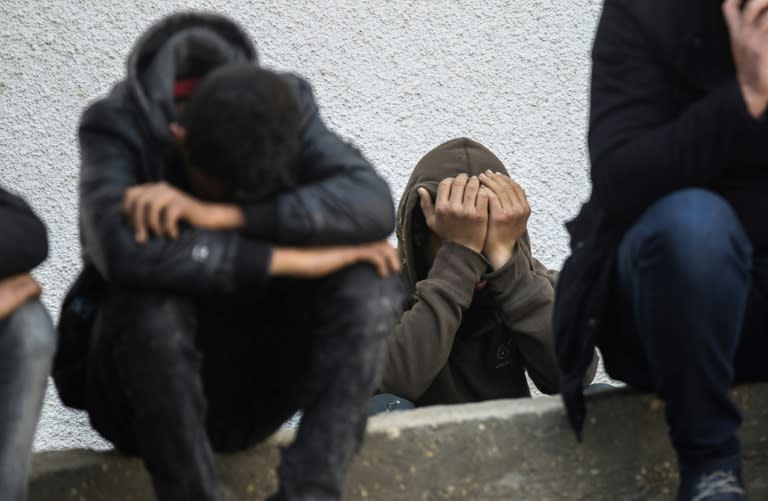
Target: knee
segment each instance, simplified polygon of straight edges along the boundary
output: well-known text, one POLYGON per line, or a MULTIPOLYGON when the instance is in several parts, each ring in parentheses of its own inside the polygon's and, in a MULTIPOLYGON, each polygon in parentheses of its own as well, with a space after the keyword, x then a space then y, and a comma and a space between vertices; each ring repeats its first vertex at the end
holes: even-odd
POLYGON ((398 298, 398 290, 399 280, 392 276, 385 278, 380 277, 372 266, 365 264, 356 264, 341 270, 333 275, 331 288, 338 300, 353 307, 364 306, 375 306, 381 303, 390 303, 398 298))
POLYGON ((32 300, 21 306, 9 316, 3 334, 13 346, 12 350, 17 354, 19 360, 26 364, 47 363, 52 359, 56 350, 57 337, 50 316, 42 303, 38 300, 32 300))
POLYGON ((695 254, 719 252, 727 249, 731 240, 735 240, 737 244, 744 246, 748 240, 739 220, 730 204, 716 193, 702 189, 685 189, 677 192, 662 199, 651 215, 659 220, 653 235, 673 249, 681 248, 700 251, 695 254))
POLYGON ((346 312, 354 321, 364 325, 372 326, 374 331, 383 335, 389 332, 398 314, 402 301, 402 283, 398 276, 392 276, 382 279, 370 265, 359 264, 348 267, 336 274, 332 288, 334 300, 339 308, 346 312))
POLYGON ((694 188, 682 190, 669 195, 658 202, 642 217, 638 225, 646 228, 641 244, 636 249, 636 257, 640 263, 661 260, 671 265, 673 269, 692 277, 711 277, 712 270, 734 261, 748 268, 751 258, 751 245, 741 224, 732 207, 720 196, 708 190, 694 188))

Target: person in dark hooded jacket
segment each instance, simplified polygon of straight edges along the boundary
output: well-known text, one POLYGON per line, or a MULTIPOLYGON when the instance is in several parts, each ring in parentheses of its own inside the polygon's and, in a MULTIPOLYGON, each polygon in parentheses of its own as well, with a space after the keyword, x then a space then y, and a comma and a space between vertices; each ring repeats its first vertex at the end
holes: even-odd
MULTIPOLYGON (((510 177, 503 163, 484 146, 467 138, 458 138, 441 144, 424 156, 415 167, 400 202, 397 219, 397 235, 409 300, 398 325, 388 339, 380 391, 413 402, 416 406, 461 403, 504 398, 529 397, 530 392, 525 375, 526 370, 540 391, 551 394, 559 391, 559 373, 555 361, 551 319, 557 273, 549 270, 533 257, 526 223, 530 212, 524 191, 510 177)), ((594 376, 594 366, 588 380, 594 376)))
POLYGON ((87 410, 93 427, 122 451, 142 456, 160 501, 219 500, 221 495, 214 468, 213 451, 237 451, 262 441, 300 408, 304 415, 295 442, 284 450, 278 472, 280 500, 339 500, 348 464, 360 443, 366 420, 366 403, 375 383, 381 348, 397 299, 396 287, 378 277, 398 269, 395 251, 383 240, 394 227, 394 210, 388 187, 361 154, 324 127, 308 84, 299 77, 258 68, 255 50, 243 31, 230 20, 213 14, 180 13, 161 20, 141 36, 128 59, 127 77, 85 111, 80 122, 80 224, 85 267, 66 298, 59 327, 62 339, 53 374, 64 404, 87 410))
POLYGON ((564 401, 578 433, 585 420, 585 406, 577 385, 588 362, 587 352, 599 345, 608 374, 637 388, 656 392, 665 402, 665 412, 680 471, 679 500, 745 500, 741 471, 741 447, 737 434, 741 417, 728 392, 733 383, 768 379, 765 361, 768 339, 768 171, 768 0, 606 0, 594 42, 589 140, 593 194, 576 219, 569 223, 572 251, 559 277, 555 315, 558 360, 564 374, 564 401))

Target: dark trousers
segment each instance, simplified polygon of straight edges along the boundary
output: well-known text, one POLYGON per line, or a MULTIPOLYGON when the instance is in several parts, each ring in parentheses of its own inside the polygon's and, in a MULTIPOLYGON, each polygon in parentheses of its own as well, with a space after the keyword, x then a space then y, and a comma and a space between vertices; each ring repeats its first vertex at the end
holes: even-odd
POLYGON ((141 456, 152 478, 159 500, 219 500, 212 451, 237 451, 264 440, 298 409, 303 409, 303 418, 294 443, 283 451, 278 473, 280 488, 277 500, 339 500, 346 470, 361 441, 366 421, 368 400, 375 387, 383 339, 391 327, 399 300, 396 282, 379 279, 371 267, 358 264, 319 280, 274 280, 260 293, 245 292, 227 297, 188 298, 137 291, 109 291, 96 318, 89 361, 87 408, 94 428, 123 451, 141 456))
POLYGON ((719 463, 738 464, 740 447, 736 434, 741 415, 729 397, 729 389, 733 383, 768 379, 768 295, 768 261, 753 255, 750 242, 731 206, 717 194, 701 189, 685 189, 667 196, 651 206, 625 235, 618 251, 619 293, 617 311, 619 329, 606 335, 600 342, 607 371, 613 377, 636 387, 655 391, 665 402, 671 439, 676 449, 682 471, 719 463))

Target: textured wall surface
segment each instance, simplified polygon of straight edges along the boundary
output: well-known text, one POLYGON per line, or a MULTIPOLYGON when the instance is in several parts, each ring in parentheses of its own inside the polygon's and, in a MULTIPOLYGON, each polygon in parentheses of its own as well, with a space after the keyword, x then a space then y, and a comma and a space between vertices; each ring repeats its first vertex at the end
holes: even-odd
MULTIPOLYGON (((133 0, 128 2, 57 0, 38 2, 3 0, 0 41, 0 183, 25 196, 49 226, 51 258, 35 272, 45 289, 45 302, 55 316, 64 292, 80 267, 76 224, 78 161, 75 133, 79 114, 88 102, 103 94, 124 74, 124 60, 135 39, 154 20, 175 10, 192 7, 223 12, 238 20, 256 40, 264 65, 302 73, 312 82, 324 117, 334 129, 358 145, 389 182, 396 201, 413 165, 427 151, 446 139, 466 135, 492 148, 527 191, 533 210, 529 226, 536 256, 550 267, 559 268, 567 252, 567 239, 562 223, 574 215, 589 192, 585 136, 590 45, 601 2, 597 0, 527 0, 402 0, 383 2, 360 0, 233 0, 223 1, 133 0)), ((37 449, 104 445, 86 427, 84 416, 61 408, 50 391, 36 445, 37 449)))

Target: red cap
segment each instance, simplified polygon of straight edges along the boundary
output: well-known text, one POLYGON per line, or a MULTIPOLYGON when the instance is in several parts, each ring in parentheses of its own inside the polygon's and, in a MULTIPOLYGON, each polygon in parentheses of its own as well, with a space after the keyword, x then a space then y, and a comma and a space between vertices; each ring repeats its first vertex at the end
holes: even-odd
POLYGON ((201 79, 200 77, 193 77, 175 81, 173 88, 173 92, 174 98, 179 99, 183 99, 188 97, 192 93, 199 83, 201 79))

